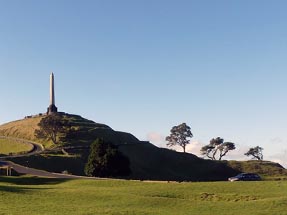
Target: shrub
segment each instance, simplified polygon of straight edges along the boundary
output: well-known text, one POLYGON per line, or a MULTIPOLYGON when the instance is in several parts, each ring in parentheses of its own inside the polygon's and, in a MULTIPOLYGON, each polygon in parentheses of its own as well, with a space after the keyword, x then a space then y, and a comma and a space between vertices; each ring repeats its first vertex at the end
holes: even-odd
POLYGON ((129 159, 125 156, 118 150, 116 146, 109 142, 106 142, 102 139, 98 139, 91 144, 90 153, 89 158, 88 156, 88 161, 85 166, 85 173, 87 176, 102 177, 109 177, 126 176, 130 174, 130 164, 129 159))

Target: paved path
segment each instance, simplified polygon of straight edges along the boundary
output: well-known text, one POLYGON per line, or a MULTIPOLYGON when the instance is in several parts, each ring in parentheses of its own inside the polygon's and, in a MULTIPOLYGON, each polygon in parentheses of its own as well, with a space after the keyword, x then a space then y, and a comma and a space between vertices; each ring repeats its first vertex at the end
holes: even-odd
POLYGON ((57 173, 53 173, 41 170, 31 168, 16 164, 10 161, 6 161, 7 158, 12 158, 28 156, 38 154, 44 151, 44 147, 41 144, 17 138, 8 137, 4 136, 0 136, 0 139, 7 139, 21 142, 26 143, 33 145, 33 149, 29 152, 21 154, 13 155, 9 155, 0 157, 0 166, 8 166, 12 167, 15 171, 21 174, 25 174, 42 177, 57 178, 87 178, 91 179, 90 177, 78 176, 74 175, 70 175, 57 173))
POLYGON ((2 136, 0 136, 0 139, 6 139, 16 141, 33 145, 33 149, 30 151, 26 153, 21 154, 9 155, 0 157, 0 159, 11 158, 21 157, 34 155, 37 154, 38 154, 44 151, 44 148, 42 144, 41 144, 26 140, 17 138, 2 136))
POLYGON ((67 174, 53 173, 41 170, 25 167, 14 163, 10 161, 0 161, 0 166, 8 166, 12 167, 15 171, 21 174, 26 174, 40 177, 57 178, 61 178, 80 179, 97 179, 95 178, 81 176, 69 175, 67 174))

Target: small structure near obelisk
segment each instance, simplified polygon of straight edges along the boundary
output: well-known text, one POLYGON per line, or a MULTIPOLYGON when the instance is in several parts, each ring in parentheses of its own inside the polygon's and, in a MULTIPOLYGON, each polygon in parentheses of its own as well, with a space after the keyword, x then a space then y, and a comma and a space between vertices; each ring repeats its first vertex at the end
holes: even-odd
POLYGON ((50 78, 50 104, 47 111, 47 114, 57 113, 58 111, 57 107, 55 105, 55 97, 54 82, 54 75, 55 74, 51 73, 50 78))

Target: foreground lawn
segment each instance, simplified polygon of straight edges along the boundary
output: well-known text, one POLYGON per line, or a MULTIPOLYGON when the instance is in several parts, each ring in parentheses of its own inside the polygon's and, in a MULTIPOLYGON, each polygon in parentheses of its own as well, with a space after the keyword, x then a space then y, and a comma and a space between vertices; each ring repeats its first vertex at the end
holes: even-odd
POLYGON ((232 183, 228 182, 198 183, 167 183, 145 182, 106 180, 75 180, 35 178, 28 177, 20 178, 8 178, 2 177, 0 180, 0 214, 69 214, 98 214, 102 215, 107 214, 133 214, 137 215, 146 214, 181 215, 179 214, 196 215, 238 215, 246 214, 259 215, 280 215, 287 214, 287 181, 238 182, 232 183))

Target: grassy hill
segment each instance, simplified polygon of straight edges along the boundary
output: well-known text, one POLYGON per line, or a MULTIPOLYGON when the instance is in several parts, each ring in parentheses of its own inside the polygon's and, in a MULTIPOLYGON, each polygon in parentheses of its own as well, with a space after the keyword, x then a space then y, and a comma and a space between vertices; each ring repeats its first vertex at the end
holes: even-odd
MULTIPOLYGON (((38 129, 38 124, 43 117, 44 116, 38 116, 38 117, 23 119, 24 120, 19 120, 7 123, 0 126, 0 136, 14 137, 17 138, 35 141, 42 143, 43 143, 43 141, 35 138, 34 133, 35 130, 38 129)), ((48 144, 46 141, 45 144, 48 144)))
POLYGON ((23 215, 54 214, 70 215, 87 214, 96 214, 100 215, 117 214, 128 214, 145 215, 149 214, 158 215, 188 215, 192 214, 209 215, 244 215, 248 214, 257 215, 281 215, 286 214, 287 200, 287 181, 240 182, 233 183, 229 182, 208 182, 186 183, 164 183, 148 182, 113 180, 87 180, 83 179, 79 180, 55 179, 27 177, 9 178, 0 177, 0 197, 1 195, 0 208, 1 214, 19 214, 23 215))
MULTIPOLYGON (((142 142, 132 135, 128 133, 115 131, 106 125, 93 122, 76 115, 64 114, 65 118, 73 128, 73 132, 69 133, 67 141, 64 145, 68 154, 63 154, 62 151, 49 150, 52 146, 49 141, 41 140, 34 137, 33 133, 42 117, 21 120, 5 124, 0 127, 0 135, 15 137, 32 140, 36 142, 42 142, 48 150, 45 153, 28 157, 14 158, 13 161, 36 168, 42 169, 53 172, 67 172, 79 175, 84 175, 84 168, 89 152, 89 145, 97 138, 101 137, 108 141, 110 141, 119 147, 119 150, 129 158, 131 165, 132 174, 128 178, 134 179, 151 180, 165 180, 188 181, 206 181, 227 180, 227 178, 236 174, 242 171, 258 170, 257 166, 262 164, 252 163, 248 165, 238 162, 219 162, 201 159, 192 154, 186 153, 180 153, 175 151, 157 147, 148 142, 142 142)), ((270 165, 263 165, 260 174, 268 175, 270 165)), ((284 168, 281 168, 281 175, 286 174, 284 168)))
MULTIPOLYGON (((109 126, 91 121, 81 117, 81 116, 69 114, 63 114, 64 118, 68 121, 69 125, 74 128, 75 132, 69 135, 69 140, 66 144, 83 146, 84 145, 88 145, 94 140, 98 137, 103 137, 105 140, 110 141, 116 144, 135 143, 139 140, 132 135, 127 133, 114 131, 109 126)), ((0 126, 0 136, 14 137, 22 139, 29 140, 36 142, 41 143, 47 148, 54 147, 51 141, 36 138, 34 134, 36 129, 39 129, 38 124, 44 116, 35 116, 35 117, 19 120, 4 124, 0 126)))

